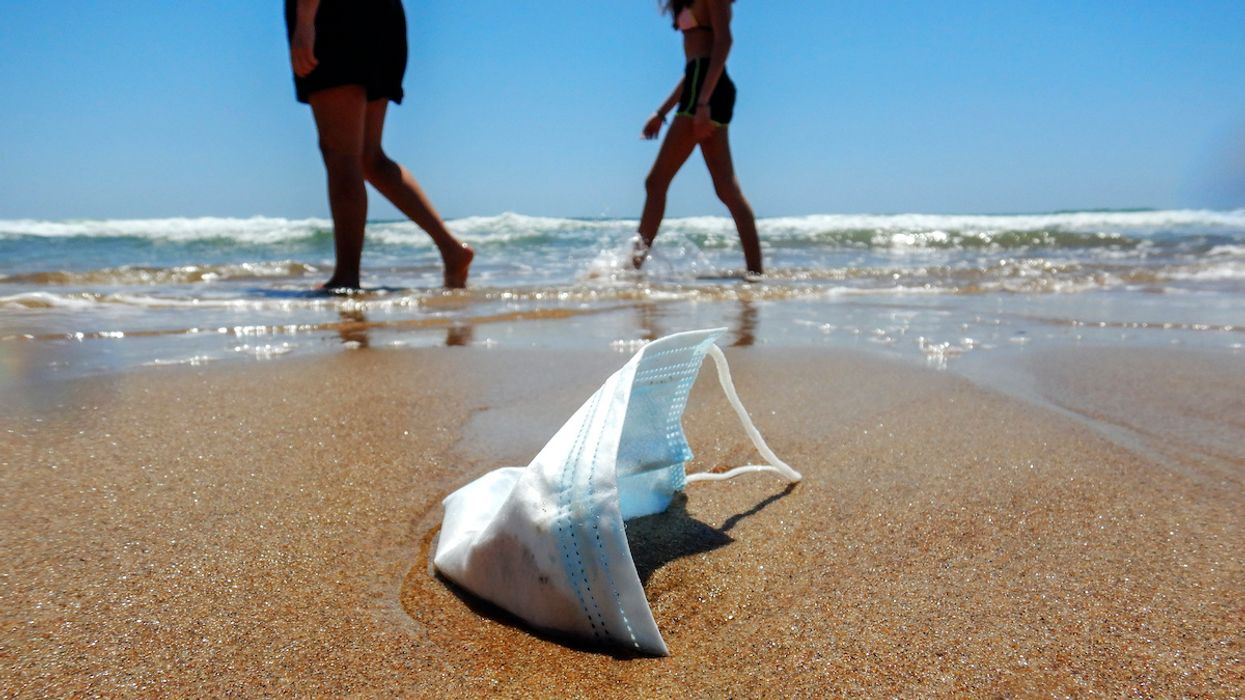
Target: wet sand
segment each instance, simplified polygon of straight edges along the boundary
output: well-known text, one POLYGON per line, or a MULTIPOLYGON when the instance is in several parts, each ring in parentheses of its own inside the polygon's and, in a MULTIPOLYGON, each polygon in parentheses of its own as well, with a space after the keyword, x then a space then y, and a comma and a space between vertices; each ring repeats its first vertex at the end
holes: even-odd
MULTIPOLYGON (((1238 696, 1245 692, 1245 467, 1240 450, 1242 368, 1189 353, 1133 353, 1122 358, 1047 353, 1025 366, 1051 408, 982 388, 956 376, 842 351, 758 347, 727 350, 741 397, 773 449, 807 477, 791 489, 764 475, 693 485, 669 512, 629 523, 629 534, 654 615, 673 655, 658 659, 572 644, 532 632, 429 575, 428 560, 444 494, 493 467, 523 463, 627 355, 608 351, 374 350, 201 368, 161 368, 45 386, 41 395, 0 404, 0 694, 27 697, 101 695, 615 696, 1058 695, 1238 696), (1210 405, 1193 423, 1180 417, 1210 405)), ((709 371, 694 389, 685 420, 697 470, 755 459, 709 371)))

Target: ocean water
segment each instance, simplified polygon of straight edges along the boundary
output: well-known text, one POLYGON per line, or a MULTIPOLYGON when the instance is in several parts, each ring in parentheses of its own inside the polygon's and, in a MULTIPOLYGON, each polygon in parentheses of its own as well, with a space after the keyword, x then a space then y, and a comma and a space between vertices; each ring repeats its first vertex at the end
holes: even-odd
POLYGON ((449 226, 478 251, 468 291, 441 290, 439 257, 427 236, 408 221, 378 221, 368 224, 362 294, 326 296, 314 290, 332 271, 331 223, 322 219, 220 218, 117 220, 0 220, 0 380, 16 383, 160 364, 201 363, 240 357, 266 359, 294 353, 390 345, 474 344, 489 347, 600 343, 626 351, 662 333, 704 326, 727 325, 738 344, 793 342, 857 347, 945 366, 967 355, 1061 343, 1189 346, 1239 354, 1245 345, 1245 211, 1179 211, 1071 212, 1029 215, 823 215, 769 218, 758 221, 768 274, 758 282, 741 277, 742 257, 733 223, 723 216, 667 219, 643 273, 627 269, 635 220, 551 218, 508 214, 452 220, 449 226))

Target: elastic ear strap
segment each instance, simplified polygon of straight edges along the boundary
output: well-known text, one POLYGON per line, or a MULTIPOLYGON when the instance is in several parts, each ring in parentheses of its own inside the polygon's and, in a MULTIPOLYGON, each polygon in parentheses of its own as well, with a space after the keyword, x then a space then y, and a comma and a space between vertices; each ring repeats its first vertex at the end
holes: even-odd
POLYGON ((781 475, 791 482, 802 481, 802 475, 776 456, 766 443, 743 406, 734 387, 725 356, 716 345, 710 343, 708 352, 715 362, 720 384, 728 400, 734 409, 751 441, 768 464, 764 465, 747 465, 735 468, 724 473, 713 473, 703 472, 686 476, 686 482, 703 481, 715 481, 729 479, 742 474, 760 471, 772 471, 781 475))

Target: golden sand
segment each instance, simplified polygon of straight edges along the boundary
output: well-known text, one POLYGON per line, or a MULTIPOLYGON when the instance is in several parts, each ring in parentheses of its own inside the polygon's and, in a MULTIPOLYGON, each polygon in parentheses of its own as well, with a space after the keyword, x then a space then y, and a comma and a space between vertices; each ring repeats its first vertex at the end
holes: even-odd
MULTIPOLYGON (((1068 412, 1115 417, 1100 399, 1064 400, 1062 413, 992 393, 956 377, 844 353, 763 348, 728 351, 741 396, 772 447, 807 477, 792 489, 765 475, 692 485, 667 513, 629 523, 629 534, 654 615, 673 655, 658 660, 563 641, 530 631, 429 574, 428 558, 446 493, 493 467, 523 463, 626 356, 608 352, 500 352, 473 348, 406 351, 367 350, 261 364, 148 371, 71 383, 35 410, 6 403, 0 428, 0 694, 26 697, 103 695, 654 696, 1196 695, 1228 697, 1245 693, 1245 464, 1221 448, 1213 465, 1124 448, 1068 412)), ((752 461, 751 448, 708 372, 693 393, 685 421, 697 470, 752 461)), ((1230 388, 1177 353, 1152 361, 1183 374, 1163 395, 1213 394, 1231 412, 1230 388)), ((1093 397, 1098 375, 1065 358, 1045 369, 1063 396, 1093 397)), ((1164 381, 1147 359, 1134 369, 1153 393, 1164 381)), ((1163 445, 1162 416, 1142 426, 1163 445)))

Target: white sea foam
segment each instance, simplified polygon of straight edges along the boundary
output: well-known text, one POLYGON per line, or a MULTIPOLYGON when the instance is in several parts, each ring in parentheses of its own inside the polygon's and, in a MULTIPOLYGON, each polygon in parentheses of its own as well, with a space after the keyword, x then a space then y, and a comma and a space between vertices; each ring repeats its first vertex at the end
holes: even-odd
POLYGON ((45 292, 27 292, 12 295, 0 296, 0 308, 17 309, 48 309, 52 308, 73 309, 82 309, 94 307, 98 302, 97 295, 88 293, 60 294, 45 292))
POLYGON ((1233 280, 1245 280, 1245 261, 1231 261, 1200 265, 1192 265, 1174 269, 1164 274, 1167 278, 1175 280, 1210 281, 1233 280))
POLYGON ((782 231, 832 230, 847 231, 862 230, 899 232, 952 230, 976 232, 1049 230, 1056 229, 1085 232, 1122 230, 1139 233, 1191 228, 1219 228, 1245 231, 1245 209, 1231 211, 1193 210, 1169 210, 1122 212, 1075 212, 1040 214, 966 215, 920 214, 831 214, 770 218, 763 221, 774 232, 782 231))
POLYGON ((208 283, 229 280, 264 280, 272 278, 297 277, 319 272, 315 266, 295 261, 281 261, 265 261, 218 265, 204 264, 181 265, 165 268, 128 265, 74 272, 68 271, 34 272, 0 276, 0 282, 66 286, 81 285, 150 285, 208 283))
MULTIPOLYGON (((1167 231, 1203 231, 1245 232, 1245 209, 1231 211, 1179 210, 998 215, 889 214, 828 214, 760 219, 758 223, 764 237, 772 239, 803 238, 831 233, 867 232, 900 246, 917 246, 947 243, 951 232, 987 241, 1004 232, 1064 231, 1108 237, 1119 235, 1146 235, 1167 231)), ((202 217, 198 218, 45 220, 23 219, 0 220, 0 238, 19 236, 51 238, 80 237, 122 237, 181 242, 218 239, 261 245, 302 239, 332 231, 331 220, 316 218, 294 219, 257 216, 248 218, 202 217)), ((636 219, 574 219, 505 213, 495 216, 475 216, 449 220, 449 227, 468 241, 513 242, 569 237, 610 238, 635 232, 636 219)), ((732 219, 722 216, 667 218, 662 231, 675 231, 704 241, 712 247, 738 239, 732 219)), ((369 223, 368 234, 379 242, 409 245, 431 245, 428 237, 410 221, 369 223)))
POLYGON ((319 231, 332 230, 331 221, 324 219, 289 219, 270 217, 233 218, 201 217, 195 218, 73 220, 51 221, 26 219, 16 220, 0 220, 0 237, 27 236, 49 238, 84 237, 92 238, 125 237, 178 242, 219 239, 231 240, 243 243, 270 244, 307 237, 319 231))
POLYGON ((1228 244, 1215 246, 1208 250, 1206 255, 1212 257, 1234 257, 1245 258, 1245 244, 1237 245, 1228 244))
POLYGON ((306 308, 337 306, 337 302, 331 299, 314 298, 270 299, 247 297, 180 297, 122 293, 108 294, 88 292, 75 292, 59 293, 39 291, 0 296, 0 308, 19 309, 86 309, 107 306, 133 307, 148 309, 229 309, 242 310, 306 308))

